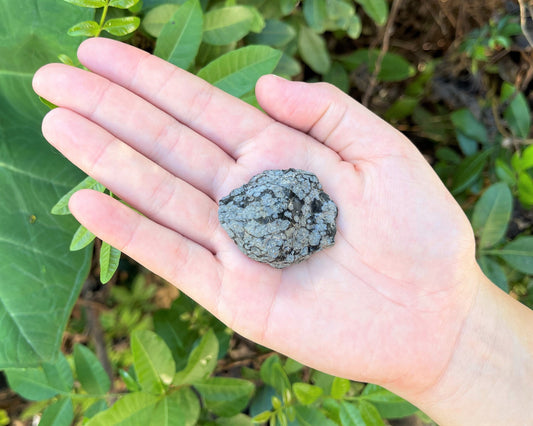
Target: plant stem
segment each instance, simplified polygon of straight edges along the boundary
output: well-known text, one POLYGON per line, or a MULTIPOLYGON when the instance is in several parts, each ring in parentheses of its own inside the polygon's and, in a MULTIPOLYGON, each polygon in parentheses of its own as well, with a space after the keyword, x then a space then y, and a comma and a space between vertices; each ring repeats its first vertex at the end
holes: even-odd
POLYGON ((98 37, 100 34, 102 30, 105 20, 109 6, 109 4, 110 0, 107 0, 102 12, 102 15, 99 24, 99 28, 97 34, 96 33, 95 37, 98 37))

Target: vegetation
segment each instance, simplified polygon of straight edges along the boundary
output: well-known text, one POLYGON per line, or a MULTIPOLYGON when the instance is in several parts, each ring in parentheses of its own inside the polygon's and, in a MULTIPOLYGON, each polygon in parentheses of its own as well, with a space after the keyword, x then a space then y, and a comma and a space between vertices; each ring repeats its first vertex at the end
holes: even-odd
POLYGON ((56 60, 78 67, 75 51, 83 37, 112 37, 139 46, 257 107, 253 86, 261 75, 273 72, 286 78, 330 82, 354 97, 410 136, 469 216, 478 241, 478 262, 492 282, 533 308, 533 149, 531 136, 532 40, 527 30, 533 11, 524 1, 396 0, 33 0, 0 0, 0 12, 6 24, 0 28, 0 180, 2 188, 0 247, 3 265, 0 269, 0 362, 9 386, 0 395, 0 426, 16 419, 26 425, 37 417, 42 425, 90 424, 225 425, 279 424, 326 425, 384 425, 409 416, 429 425, 433 422, 412 405, 383 388, 326 375, 244 340, 187 297, 127 258, 74 221, 67 210, 68 198, 75 190, 86 187, 109 192, 92 178, 83 176, 41 139, 40 121, 51 104, 34 96, 30 80, 37 67, 56 60))

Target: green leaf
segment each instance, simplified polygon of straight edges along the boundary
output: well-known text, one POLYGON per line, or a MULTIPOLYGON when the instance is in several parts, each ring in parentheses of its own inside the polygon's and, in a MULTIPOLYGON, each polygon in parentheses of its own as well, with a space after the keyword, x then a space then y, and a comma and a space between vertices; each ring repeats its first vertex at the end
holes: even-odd
POLYGON ((342 399, 345 395, 350 389, 350 381, 347 379, 342 378, 338 377, 335 377, 332 382, 330 395, 334 398, 337 399, 342 399))
POLYGON ((51 215, 50 209, 57 199, 83 178, 83 174, 43 139, 41 131, 41 120, 48 110, 32 90, 32 79, 36 70, 45 63, 56 62, 59 51, 74 58, 80 40, 67 35, 65 30, 71 23, 91 19, 94 14, 94 9, 75 7, 62 1, 52 0, 0 0, 0 41, 0 257, 2 264, 0 271, 0 369, 15 367, 36 367, 42 363, 55 363, 67 321, 90 267, 91 253, 89 249, 74 253, 68 251, 69 241, 78 225, 72 217, 51 215))
POLYGON ((350 87, 349 75, 341 64, 335 61, 331 66, 329 71, 322 77, 324 81, 334 85, 341 90, 347 93, 350 87))
POLYGON ((507 293, 509 292, 509 286, 507 277, 504 270, 496 261, 492 259, 488 256, 482 256, 477 260, 484 274, 495 284, 501 289, 507 293))
POLYGON ((77 251, 82 249, 86 247, 94 241, 95 235, 93 234, 86 228, 82 225, 80 225, 72 237, 69 249, 71 251, 77 251))
POLYGON ((131 347, 136 374, 143 390, 153 394, 160 394, 164 392, 166 386, 171 383, 175 373, 175 364, 171 353, 168 347, 159 335, 147 330, 139 330, 132 333, 131 340, 131 347))
POLYGON ((6 369, 5 371, 10 388, 26 399, 36 401, 45 400, 63 392, 71 392, 73 384, 73 379, 69 364, 61 352, 55 364, 45 363, 40 367, 34 368, 20 368, 6 369))
POLYGON ((147 12, 142 21, 142 28, 151 36, 155 38, 159 37, 163 28, 167 22, 169 22, 174 13, 181 7, 176 4, 169 4, 165 3, 157 6, 147 12))
POLYGON ((301 25, 298 36, 298 47, 301 58, 312 70, 319 74, 325 74, 328 72, 331 65, 331 61, 324 38, 308 27, 301 25))
POLYGON ((478 153, 463 160, 457 168, 454 176, 452 188, 452 194, 456 195, 468 188, 479 178, 487 162, 489 157, 492 153, 491 149, 486 149, 478 153))
POLYGON ((100 8, 105 6, 106 4, 106 0, 64 0, 65 2, 76 5, 77 6, 91 8, 100 8))
POLYGON ((172 383, 175 385, 190 384, 194 384, 202 381, 208 377, 213 371, 216 366, 219 344, 214 332, 210 329, 203 337, 199 344, 191 353, 188 360, 187 366, 176 374, 172 383))
POLYGON ((305 19, 309 26, 311 28, 315 31, 320 33, 324 31, 324 28, 327 17, 326 0, 307 0, 303 2, 303 12, 305 19))
POLYGON ((74 348, 74 358, 78 380, 79 380, 82 387, 87 393, 95 395, 103 395, 110 391, 111 385, 110 379, 97 357, 90 349, 80 344, 76 344, 74 348))
POLYGON ((150 422, 149 426, 193 426, 198 424, 197 422, 200 415, 200 404, 198 398, 190 388, 184 387, 174 391, 160 400, 157 404, 150 422))
POLYGON ((528 274, 533 274, 533 236, 520 236, 503 247, 502 249, 496 250, 484 251, 488 254, 493 254, 502 258, 512 267, 521 272, 528 274))
POLYGON ((259 33, 264 29, 265 25, 265 19, 260 11, 258 10, 254 7, 248 6, 248 8, 252 14, 253 16, 252 22, 250 27, 250 31, 254 33, 259 33))
POLYGON ((110 0, 109 5, 116 8, 124 9, 128 9, 134 6, 138 3, 139 0, 110 0))
POLYGON ((507 184, 511 186, 516 185, 516 179, 515 174, 511 168, 504 161, 500 159, 496 159, 495 164, 495 171, 498 178, 507 184))
POLYGON ((214 45, 225 45, 237 41, 241 39, 250 32, 254 19, 254 15, 248 7, 242 6, 229 6, 211 10, 204 15, 204 25, 203 42, 214 45))
POLYGON ((465 108, 452 112, 450 116, 453 124, 459 131, 469 138, 481 142, 486 143, 488 139, 487 131, 485 127, 472 113, 469 109, 465 108))
POLYGON ((522 171, 524 171, 533 168, 533 145, 529 145, 521 154, 519 162, 520 162, 520 167, 522 171))
POLYGON ((265 21, 265 26, 261 32, 257 34, 249 34, 246 39, 249 44, 256 44, 267 45, 275 47, 283 47, 296 37, 296 32, 292 26, 282 21, 273 19, 270 19, 265 21))
POLYGON ((142 392, 136 392, 127 394, 113 404, 113 406, 106 410, 97 414, 88 421, 84 426, 98 426, 121 425, 150 425, 156 406, 161 399, 161 397, 142 392))
POLYGON ((326 417, 317 407, 306 406, 296 405, 294 407, 296 416, 297 424, 300 426, 335 426, 334 422, 326 417))
POLYGON ((105 187, 99 183, 93 178, 88 176, 73 188, 60 198, 58 202, 51 208, 51 213, 57 215, 65 215, 70 214, 68 207, 68 203, 72 195, 76 192, 82 189, 91 189, 96 190, 100 192, 104 192, 105 187))
POLYGON ((66 398, 61 398, 46 408, 43 413, 40 421, 38 426, 67 426, 71 425, 74 418, 74 410, 71 398, 65 397, 66 398))
POLYGON ((103 29, 113 35, 118 36, 124 36, 133 32, 139 27, 140 23, 140 18, 135 16, 126 17, 110 19, 103 24, 103 29))
POLYGON ((523 172, 518 175, 518 182, 519 200, 527 206, 533 205, 533 180, 529 174, 523 172))
POLYGON ((306 383, 301 382, 293 383, 292 388, 295 395, 299 402, 305 405, 309 405, 316 401, 323 393, 322 388, 306 383))
POLYGON ((229 417, 240 413, 248 404, 255 388, 253 384, 246 380, 236 378, 216 377, 211 377, 201 382, 197 382, 194 386, 202 397, 206 408, 218 416, 229 417))
POLYGON ((220 417, 216 419, 214 424, 217 426, 253 426, 254 423, 250 417, 241 413, 234 416, 228 418, 220 417))
POLYGON ((503 115, 514 135, 524 139, 528 138, 531 126, 531 112, 526 98, 523 93, 520 92, 516 93, 517 89, 512 85, 506 82, 504 82, 502 86, 501 95, 501 101, 504 102, 513 97, 508 106, 505 110, 503 115))
POLYGON ((360 4, 367 15, 372 18, 375 23, 380 26, 385 24, 387 20, 388 14, 388 6, 386 0, 354 0, 360 4))
POLYGON ((373 404, 369 403, 364 400, 359 400, 359 409, 362 417, 364 421, 366 426, 383 426, 385 425, 381 416, 378 410, 373 404))
POLYGON ((100 255, 99 259, 100 263, 100 280, 102 284, 106 284, 112 277, 118 268, 121 254, 121 251, 112 246, 105 242, 102 242, 100 250, 100 255))
POLYGON ((350 38, 354 39, 358 39, 360 36, 362 32, 362 22, 359 16, 355 15, 350 18, 350 21, 347 30, 347 34, 350 38))
POLYGON ((474 231, 479 237, 479 247, 482 248, 490 247, 496 244, 505 236, 513 207, 513 199, 511 191, 505 183, 501 182, 493 185, 486 190, 477 202, 474 208, 472 219, 472 224, 474 231))
POLYGON ((377 409, 382 417, 387 419, 402 418, 419 412, 419 409, 402 398, 387 390, 377 385, 370 384, 365 387, 362 393, 360 399, 371 402, 377 409))
POLYGON ((156 43, 154 54, 183 69, 187 69, 195 59, 202 39, 203 31, 203 13, 200 4, 198 0, 189 0, 179 8, 168 22, 164 26, 156 43))
POLYGON ((74 25, 67 30, 68 35, 72 36, 93 37, 97 36, 100 32, 100 28, 97 22, 93 21, 83 21, 74 25))
POLYGON ((197 75, 217 87, 236 97, 240 97, 254 88, 259 77, 273 71, 281 57, 281 52, 266 46, 247 46, 225 54, 210 63, 199 71, 197 75))
POLYGON ((119 369, 119 374, 127 388, 130 392, 134 392, 139 391, 141 390, 140 386, 136 380, 128 371, 121 369, 119 369))
POLYGON ((299 2, 299 0, 279 0, 281 13, 284 16, 289 15, 294 9, 299 2))
MULTIPOLYGON (((385 82, 392 82, 405 80, 415 74, 415 69, 407 60, 400 55, 388 51, 383 57, 378 75, 378 80, 385 82)), ((374 72, 376 62, 380 54, 379 49, 360 49, 351 54, 342 56, 337 58, 350 69, 355 69, 362 65, 366 65, 370 72, 374 72)))
POLYGON ((282 366, 278 355, 273 355, 266 359, 261 366, 260 371, 260 376, 263 382, 273 387, 277 391, 279 395, 283 395, 287 389, 291 389, 291 385, 289 379, 282 366))
POLYGON ((355 406, 355 405, 345 401, 341 401, 340 410, 339 414, 341 422, 343 426, 367 426, 358 407, 355 406))
POLYGON ((267 422, 272 416, 274 414, 270 411, 264 411, 260 413, 253 417, 252 421, 255 423, 263 423, 267 422))

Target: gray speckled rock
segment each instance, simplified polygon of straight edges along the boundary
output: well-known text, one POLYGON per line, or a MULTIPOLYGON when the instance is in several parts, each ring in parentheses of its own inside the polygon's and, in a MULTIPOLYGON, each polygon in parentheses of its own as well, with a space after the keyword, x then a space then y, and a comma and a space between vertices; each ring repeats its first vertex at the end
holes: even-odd
POLYGON ((323 190, 317 178, 313 173, 295 169, 286 170, 267 170, 255 176, 246 184, 234 190, 228 195, 220 200, 218 215, 220 223, 244 254, 253 259, 270 265, 276 268, 283 268, 302 261, 309 257, 312 253, 333 245, 336 232, 337 206, 323 190))

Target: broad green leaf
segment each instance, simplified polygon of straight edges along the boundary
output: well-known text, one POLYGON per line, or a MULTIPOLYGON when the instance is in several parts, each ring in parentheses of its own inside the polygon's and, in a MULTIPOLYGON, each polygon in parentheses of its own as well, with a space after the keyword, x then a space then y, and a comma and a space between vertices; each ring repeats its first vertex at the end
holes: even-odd
POLYGON ((303 25, 300 28, 298 36, 298 47, 301 58, 312 70, 319 74, 325 74, 328 72, 331 65, 331 61, 324 38, 308 27, 303 25))
POLYGON ((355 15, 350 18, 350 21, 347 30, 347 34, 350 38, 354 39, 358 39, 360 36, 362 32, 362 23, 361 18, 357 15, 355 15))
POLYGON ((99 426, 122 425, 141 426, 150 425, 156 406, 162 397, 142 392, 136 392, 127 394, 113 404, 113 406, 91 418, 84 426, 99 426))
POLYGON ((128 9, 134 6, 138 3, 139 0, 110 0, 109 4, 110 6, 122 9, 128 9))
POLYGON ((169 22, 174 13, 178 10, 180 6, 176 4, 169 4, 165 3, 157 6, 147 12, 142 22, 142 28, 151 36, 155 38, 159 37, 163 28, 167 22, 169 22))
POLYGON ((109 406, 106 401, 107 400, 101 399, 99 399, 87 408, 84 412, 84 416, 88 419, 92 418, 93 417, 97 414, 104 411, 109 408, 109 406))
POLYGON ((75 251, 80 250, 86 247, 94 241, 95 235, 93 234, 86 228, 82 225, 80 225, 72 237, 69 249, 71 251, 75 251))
POLYGON ((254 33, 259 33, 264 29, 265 25, 265 19, 260 11, 254 7, 249 6, 248 8, 252 14, 253 17, 252 22, 250 26, 250 31, 254 33))
POLYGON ((387 20, 388 14, 388 6, 386 0, 354 0, 360 4, 367 15, 371 17, 376 24, 380 26, 385 24, 387 20))
POLYGON ((68 35, 72 36, 93 37, 97 36, 100 32, 100 28, 97 22, 93 21, 83 21, 74 25, 67 30, 68 35))
POLYGON ((405 95, 396 100, 389 108, 385 113, 385 117, 388 121, 401 120, 406 118, 411 115, 416 107, 420 102, 418 98, 405 95))
POLYGON ((265 21, 265 26, 261 32, 256 34, 252 33, 248 35, 246 39, 249 44, 256 44, 267 45, 275 47, 281 47, 285 45, 295 38, 296 32, 292 26, 280 20, 271 19, 265 21))
POLYGON ((165 25, 162 30, 160 35, 157 40, 154 54, 183 69, 187 69, 194 60, 198 52, 199 47, 202 40, 203 29, 203 13, 200 4, 198 0, 189 0, 179 8, 165 25))
POLYGON ((512 98, 510 101, 509 105, 505 110, 503 115, 514 135, 518 137, 526 139, 529 135, 531 126, 531 111, 527 100, 523 93, 517 91, 514 86, 506 82, 502 84, 501 97, 502 103, 512 98))
POLYGON ((254 391, 255 387, 251 382, 242 379, 225 377, 210 377, 203 381, 195 384, 194 386, 201 396, 207 409, 218 416, 229 417, 238 414, 247 406, 254 391))
POLYGON ((507 293, 509 292, 509 286, 507 277, 505 272, 498 262, 492 259, 491 257, 482 255, 478 260, 478 262, 484 274, 495 284, 501 289, 507 293))
POLYGON ((498 178, 510 186, 514 186, 516 183, 516 179, 515 174, 511 168, 504 161, 500 159, 496 159, 495 164, 495 171, 498 178))
POLYGON ((305 19, 311 29, 320 33, 324 31, 325 24, 327 17, 326 0, 307 0, 303 2, 303 12, 305 19))
POLYGON ((293 383, 292 388, 295 395, 299 402, 305 405, 309 405, 316 401, 323 393, 323 391, 320 387, 306 383, 301 382, 293 383))
POLYGON ((61 398, 46 408, 43 413, 40 421, 38 426, 67 426, 71 425, 74 418, 74 410, 72 401, 69 397, 61 398))
POLYGON ((457 130, 456 133, 458 143, 459 147, 464 155, 468 156, 476 154, 479 150, 479 145, 477 141, 465 135, 461 132, 457 130))
POLYGON ((283 369, 278 355, 273 355, 266 359, 261 366, 260 371, 260 376, 263 382, 273 387, 277 391, 279 395, 283 395, 286 390, 291 388, 291 384, 287 375, 283 369))
POLYGON ((73 4, 77 6, 91 8, 100 8, 105 6, 107 1, 105 0, 64 0, 65 2, 73 4))
POLYGON ((0 257, 3 263, 0 272, 0 343, 0 368, 36 366, 43 362, 52 362, 56 359, 66 323, 89 269, 91 253, 89 249, 74 253, 68 251, 69 240, 78 225, 73 218, 51 215, 50 209, 57 199, 83 178, 82 174, 43 139, 41 131, 41 119, 49 111, 34 93, 31 84, 35 71, 45 63, 56 62, 58 52, 74 58, 80 39, 70 37, 66 34, 65 25, 54 25, 50 23, 71 23, 91 19, 94 14, 92 9, 75 7, 62 1, 52 0, 0 0, 0 14, 2 21, 0 29, 0 133, 0 257))
POLYGON ((317 407, 306 406, 296 405, 294 408, 296 416, 297 424, 300 426, 335 426, 334 422, 326 417, 317 407))
POLYGON ((342 399, 345 395, 350 389, 350 381, 347 379, 342 378, 338 377, 335 377, 333 381, 331 386, 331 390, 330 394, 333 398, 338 399, 342 399))
POLYGON ((489 254, 495 254, 504 259, 512 267, 521 272, 528 274, 533 274, 533 236, 521 236, 505 245, 501 250, 491 250, 489 254))
POLYGON ((283 52, 283 53, 276 67, 273 72, 275 74, 289 79, 294 76, 302 72, 302 68, 301 63, 292 57, 283 52))
POLYGON ((280 9, 283 16, 285 16, 291 13, 299 2, 299 0, 279 0, 280 5, 280 9))
POLYGON ((334 62, 331 66, 329 70, 323 77, 324 81, 334 85, 341 90, 348 93, 350 87, 349 76, 343 66, 339 62, 334 62))
POLYGON ((250 417, 245 414, 241 413, 234 416, 228 418, 222 417, 216 419, 214 424, 217 426, 253 426, 254 423, 250 417))
POLYGON ((150 393, 156 394, 160 394, 165 390, 165 386, 170 385, 175 373, 175 364, 171 352, 159 335, 147 330, 140 330, 132 333, 131 340, 131 347, 136 374, 143 390, 150 393))
POLYGON ((533 180, 530 175, 525 172, 521 172, 518 177, 518 183, 519 199, 524 205, 529 206, 533 205, 533 180))
POLYGON ((103 29, 113 35, 118 36, 124 36, 133 32, 139 27, 140 23, 140 18, 135 16, 130 16, 128 17, 116 18, 107 20, 103 25, 103 29))
POLYGON ((57 362, 53 364, 45 363, 40 367, 32 368, 20 368, 6 369, 5 371, 10 388, 26 399, 37 401, 48 399, 62 392, 71 392, 73 384, 73 379, 69 364, 63 354, 59 354, 57 362))
POLYGON ((281 56, 281 52, 266 46, 247 46, 225 54, 210 63, 199 71, 197 75, 217 87, 234 96, 239 97, 252 90, 260 76, 272 72, 275 68, 281 56))
POLYGON ((343 426, 367 426, 358 407, 346 401, 342 401, 340 407, 339 417, 343 426))
POLYGON ((485 127, 472 113, 469 109, 465 108, 454 111, 451 114, 451 119, 456 129, 469 138, 479 142, 486 143, 488 139, 487 131, 485 127))
POLYGON ((210 329, 203 337, 199 344, 191 353, 188 360, 187 367, 175 374, 173 382, 174 385, 193 384, 204 380, 211 374, 216 366, 219 347, 218 341, 213 331, 210 329))
POLYGON ((204 24, 203 41, 209 44, 216 45, 225 45, 237 41, 241 39, 250 32, 254 19, 254 15, 248 7, 242 6, 229 6, 211 10, 204 15, 204 24))
POLYGON ((533 168, 533 145, 530 145, 523 151, 520 157, 520 166, 522 171, 524 171, 533 168))
POLYGON ((364 399, 359 401, 359 409, 366 426, 383 426, 385 425, 381 416, 379 412, 375 406, 368 402, 367 403, 364 399))
POLYGON ((365 387, 362 393, 360 399, 371 402, 377 409, 383 418, 402 418, 417 413, 419 409, 395 394, 377 385, 370 384, 365 387))
POLYGON ((80 344, 76 344, 74 348, 74 358, 77 377, 82 387, 87 393, 97 395, 102 395, 110 391, 111 384, 110 379, 97 357, 90 349, 80 344))
POLYGON ((192 426, 196 425, 200 414, 200 403, 195 393, 189 387, 185 387, 176 390, 161 399, 157 404, 155 408, 149 426, 192 426))
POLYGON ((118 267, 121 255, 121 251, 112 246, 105 242, 102 242, 100 250, 100 255, 99 259, 100 263, 100 280, 102 284, 106 284, 112 277, 116 271, 118 267))
POLYGON ((470 187, 480 176, 487 162, 489 157, 492 153, 491 149, 486 149, 478 153, 463 160, 457 168, 454 176, 452 188, 452 192, 454 195, 459 193, 470 187))
MULTIPOLYGON (((380 70, 377 77, 381 81, 388 82, 401 81, 407 79, 415 74, 415 68, 404 58, 400 55, 388 51, 383 57, 381 64, 380 70)), ((350 69, 355 69, 362 65, 367 66, 370 72, 374 71, 376 62, 380 54, 379 49, 360 49, 351 54, 342 56, 337 58, 350 69)))
POLYGON ((70 214, 68 207, 68 203, 72 195, 76 192, 82 189, 91 189, 96 190, 103 193, 106 188, 91 177, 88 176, 78 184, 59 199, 59 201, 51 208, 51 213, 57 215, 63 215, 70 214))
POLYGON ((501 182, 493 185, 486 190, 477 202, 474 208, 472 219, 472 224, 474 231, 479 238, 479 248, 491 247, 500 241, 505 235, 507 230, 507 226, 510 219, 513 207, 513 199, 512 194, 507 184, 501 182))

